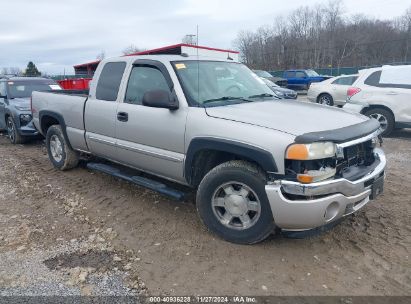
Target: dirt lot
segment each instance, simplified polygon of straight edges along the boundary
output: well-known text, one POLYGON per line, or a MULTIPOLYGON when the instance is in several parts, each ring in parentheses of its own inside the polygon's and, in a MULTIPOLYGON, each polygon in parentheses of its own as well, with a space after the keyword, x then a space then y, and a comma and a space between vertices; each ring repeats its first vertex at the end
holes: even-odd
POLYGON ((10 145, 4 136, 0 136, 0 294, 128 294, 139 293, 185 295, 245 294, 254 295, 411 295, 411 264, 410 260, 411 236, 411 131, 398 131, 394 138, 386 139, 384 145, 389 161, 385 191, 379 199, 372 202, 358 214, 347 219, 331 231, 309 239, 292 239, 276 236, 260 244, 249 246, 234 245, 223 241, 208 233, 198 220, 193 202, 174 202, 147 190, 99 173, 94 173, 82 167, 66 172, 58 172, 52 168, 42 142, 16 146, 10 145))

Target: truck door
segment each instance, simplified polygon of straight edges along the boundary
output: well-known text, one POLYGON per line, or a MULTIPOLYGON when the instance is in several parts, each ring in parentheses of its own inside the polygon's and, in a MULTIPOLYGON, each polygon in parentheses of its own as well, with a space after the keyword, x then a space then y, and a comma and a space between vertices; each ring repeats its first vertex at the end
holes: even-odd
POLYGON ((89 149, 93 154, 117 161, 117 153, 115 132, 116 124, 116 118, 118 102, 118 94, 126 66, 126 62, 109 62, 104 65, 101 71, 95 90, 90 90, 91 94, 87 100, 84 117, 85 121, 86 138, 89 149))
POLYGON ((6 82, 2 81, 4 82, 0 82, 0 96, 4 96, 2 97, 0 97, 0 130, 5 129, 6 129, 5 115, 6 99, 4 98, 7 94, 6 86, 6 82))
POLYGON ((308 78, 306 73, 302 71, 296 71, 295 78, 295 82, 296 86, 297 86, 301 88, 306 88, 308 83, 308 78))
POLYGON ((118 153, 122 162, 136 168, 153 173, 160 176, 179 181, 183 181, 184 140, 185 126, 187 111, 187 107, 181 107, 176 110, 150 107, 142 105, 142 100, 145 93, 152 90, 162 90, 173 91, 173 83, 166 68, 162 63, 152 60, 137 60, 133 66, 125 90, 123 100, 118 104, 116 126, 118 153))
POLYGON ((286 70, 285 75, 284 75, 288 82, 288 85, 291 87, 295 87, 296 84, 295 71, 287 71, 286 70))

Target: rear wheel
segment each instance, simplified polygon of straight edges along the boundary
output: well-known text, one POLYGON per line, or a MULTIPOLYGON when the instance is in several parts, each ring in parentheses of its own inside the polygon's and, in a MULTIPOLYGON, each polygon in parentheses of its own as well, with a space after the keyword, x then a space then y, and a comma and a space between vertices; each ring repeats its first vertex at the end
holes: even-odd
POLYGON ((331 106, 335 105, 333 99, 331 95, 327 93, 322 93, 324 94, 319 95, 318 99, 318 103, 321 104, 331 106))
POLYGON ((79 156, 77 152, 70 148, 64 136, 60 125, 52 125, 48 130, 46 136, 46 145, 50 161, 53 163, 54 167, 62 171, 71 169, 77 166, 79 161, 79 156))
POLYGON ((198 189, 196 202, 199 215, 205 225, 213 232, 220 237, 230 242, 244 244, 251 244, 259 242, 263 240, 273 232, 275 227, 272 213, 265 190, 266 180, 264 175, 259 168, 247 162, 241 161, 229 161, 218 166, 213 169, 203 178, 198 189))
POLYGON ((368 110, 363 114, 377 120, 380 124, 382 131, 381 135, 383 136, 387 136, 394 130, 395 124, 395 120, 393 115, 388 110, 381 108, 373 108, 369 110, 368 110))
POLYGON ((7 120, 7 131, 9 139, 12 144, 20 144, 24 143, 25 139, 23 136, 21 136, 17 129, 16 125, 12 117, 10 115, 7 120))

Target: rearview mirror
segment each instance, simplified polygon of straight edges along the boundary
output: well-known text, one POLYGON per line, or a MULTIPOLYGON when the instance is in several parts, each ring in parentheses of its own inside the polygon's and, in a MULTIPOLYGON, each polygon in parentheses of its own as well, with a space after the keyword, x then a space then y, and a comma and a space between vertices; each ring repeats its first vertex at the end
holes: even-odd
POLYGON ((143 97, 142 103, 144 106, 160 108, 166 108, 171 110, 175 110, 179 108, 178 102, 174 96, 169 92, 165 90, 152 90, 146 92, 143 97))

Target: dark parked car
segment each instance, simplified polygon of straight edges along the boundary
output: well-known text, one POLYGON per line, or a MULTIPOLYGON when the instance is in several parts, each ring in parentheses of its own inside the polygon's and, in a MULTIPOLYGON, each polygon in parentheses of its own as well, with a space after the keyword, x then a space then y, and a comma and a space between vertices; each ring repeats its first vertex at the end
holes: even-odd
POLYGON ((50 79, 29 77, 2 77, 0 80, 0 130, 5 130, 6 128, 10 141, 14 144, 22 143, 28 138, 40 135, 34 127, 32 121, 32 115, 30 105, 30 99, 33 91, 43 91, 60 90, 61 88, 56 82, 50 79))
POLYGON ((282 99, 296 99, 297 97, 297 92, 293 90, 285 88, 283 88, 279 86, 275 83, 265 78, 264 78, 260 77, 274 93, 276 96, 282 99))
POLYGON ((268 72, 267 71, 259 70, 253 70, 254 73, 258 76, 262 78, 267 79, 273 82, 279 86, 282 87, 286 88, 288 84, 287 80, 283 78, 274 76, 268 72))

